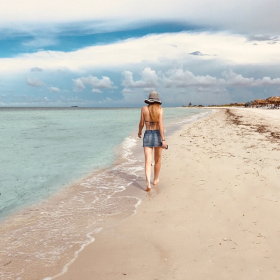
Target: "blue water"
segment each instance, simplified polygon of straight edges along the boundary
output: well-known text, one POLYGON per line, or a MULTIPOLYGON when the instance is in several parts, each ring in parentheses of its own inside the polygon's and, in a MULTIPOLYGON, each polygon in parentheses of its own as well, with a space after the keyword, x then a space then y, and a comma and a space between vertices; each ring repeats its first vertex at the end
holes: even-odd
MULTIPOLYGON (((136 136, 140 113, 140 108, 62 108, 58 109, 40 108, 0 108, 0 144, 1 148, 0 167, 0 219, 23 206, 29 205, 49 196, 74 180, 81 178, 94 169, 106 167, 112 164, 116 155, 116 148, 127 136, 131 134, 136 136)), ((202 111, 195 109, 168 108, 164 109, 164 120, 166 127, 172 127, 173 123, 186 121, 193 115, 198 115, 202 111)))
MULTIPOLYGON (((144 170, 144 159, 141 139, 137 138, 140 108, 111 109, 89 108, 72 108, 48 109, 40 108, 28 109, 20 108, 14 109, 0 108, 0 143, 1 147, 0 166, 0 217, 1 221, 0 234, 0 279, 52 279, 53 274, 49 274, 51 269, 55 269, 56 273, 62 273, 84 247, 94 241, 99 231, 120 222, 134 213, 144 194, 145 184, 143 180, 144 170)), ((164 120, 167 142, 169 135, 183 124, 207 115, 210 111, 196 109, 174 108, 164 108, 164 120)))

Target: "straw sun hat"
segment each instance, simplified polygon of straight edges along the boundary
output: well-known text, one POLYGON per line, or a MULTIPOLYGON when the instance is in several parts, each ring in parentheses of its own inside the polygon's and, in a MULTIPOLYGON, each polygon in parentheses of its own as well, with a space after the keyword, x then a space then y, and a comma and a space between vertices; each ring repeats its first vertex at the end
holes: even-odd
POLYGON ((156 91, 152 91, 149 95, 148 100, 147 98, 144 102, 148 104, 153 104, 155 103, 162 104, 162 101, 160 101, 159 96, 159 95, 156 91))

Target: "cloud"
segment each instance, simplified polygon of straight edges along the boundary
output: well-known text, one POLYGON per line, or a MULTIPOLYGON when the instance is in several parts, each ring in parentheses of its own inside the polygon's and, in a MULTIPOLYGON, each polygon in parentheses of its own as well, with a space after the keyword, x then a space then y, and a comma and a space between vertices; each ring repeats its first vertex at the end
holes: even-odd
POLYGON ((199 51, 194 51, 196 52, 189 53, 192 55, 199 56, 203 56, 206 54, 204 54, 199 51))
POLYGON ((232 71, 227 71, 229 72, 225 72, 222 74, 226 79, 226 84, 229 86, 252 86, 254 82, 254 78, 244 78, 241 74, 237 74, 232 71))
POLYGON ((78 79, 74 79, 72 80, 74 83, 74 90, 76 91, 80 91, 84 89, 85 87, 85 86, 81 79, 79 77, 78 79))
POLYGON ((29 70, 32 72, 42 72, 43 70, 43 69, 38 67, 34 67, 29 70))
POLYGON ((72 23, 93 21, 97 24, 107 26, 118 28, 126 21, 126 25, 132 22, 142 22, 159 21, 163 19, 167 21, 185 22, 199 26, 223 29, 234 30, 241 33, 245 32, 259 34, 265 34, 278 33, 280 22, 279 12, 280 6, 279 1, 247 0, 238 0, 232 1, 216 0, 214 6, 212 1, 204 0, 189 1, 183 0, 169 0, 155 1, 157 0, 127 1, 95 0, 96 1, 81 0, 77 2, 76 0, 68 0, 66 10, 64 1, 50 0, 37 0, 34 5, 34 0, 27 0, 23 1, 15 0, 10 0, 7 6, 3 0, 0 6, 0 27, 14 26, 33 25, 43 22, 47 25, 60 24, 69 22, 72 23))
POLYGON ((263 77, 265 78, 255 80, 254 83, 255 86, 265 86, 280 85, 280 78, 271 79, 270 77, 263 77))
POLYGON ((49 88, 51 92, 60 92, 61 90, 59 88, 55 87, 51 87, 49 88))
POLYGON ((36 78, 27 77, 26 80, 27 85, 34 87, 40 87, 44 85, 44 83, 40 80, 36 78))
POLYGON ((86 77, 82 77, 75 79, 73 79, 74 85, 74 90, 76 91, 80 91, 84 89, 85 89, 85 85, 90 85, 92 88, 92 92, 99 93, 101 93, 100 89, 106 89, 113 88, 113 83, 110 79, 109 77, 103 76, 102 75, 102 79, 98 79, 98 78, 91 75, 90 75, 86 77))
POLYGON ((111 88, 113 87, 113 83, 110 79, 109 77, 103 76, 102 79, 98 79, 98 78, 91 75, 87 76, 89 77, 82 77, 80 78, 81 80, 84 84, 88 84, 95 88, 99 88, 104 89, 111 88))
POLYGON ((228 71, 221 74, 226 78, 226 85, 229 86, 240 87, 238 86, 249 87, 258 87, 267 86, 280 85, 280 78, 271 79, 270 77, 264 77, 261 79, 254 79, 253 77, 249 78, 246 78, 241 75, 242 74, 237 74, 232 71, 228 71))
POLYGON ((222 79, 218 79, 209 75, 201 76, 196 76, 191 72, 187 70, 185 71, 182 69, 175 69, 177 70, 172 69, 167 72, 163 77, 163 83, 165 87, 173 87, 171 86, 180 87, 196 86, 203 87, 207 87, 224 85, 226 81, 222 79))
POLYGON ((248 36, 248 41, 279 41, 279 36, 263 35, 252 35, 248 36))
POLYGON ((276 44, 278 43, 275 41, 271 42, 267 42, 267 44, 271 45, 276 44))
POLYGON ((155 71, 153 69, 152 71, 150 67, 147 67, 142 71, 141 76, 142 79, 137 81, 134 81, 133 77, 133 73, 129 71, 125 71, 122 73, 124 78, 123 82, 122 80, 122 85, 126 88, 153 88, 157 86, 158 84, 158 77, 155 71))
POLYGON ((37 37, 33 39, 22 43, 23 46, 36 48, 40 48, 48 46, 52 46, 58 44, 58 39, 54 38, 38 37, 37 37))
MULTIPOLYGON (((186 104, 191 101, 201 104, 219 104, 233 102, 244 102, 252 99, 254 95, 254 91, 264 91, 262 87, 275 86, 280 85, 280 78, 275 78, 265 77, 258 79, 251 77, 247 77, 232 70, 220 72, 215 75, 195 75, 192 71, 179 68, 172 69, 165 71, 157 71, 150 68, 148 72, 153 72, 157 79, 157 89, 163 99, 165 104, 186 104)), ((134 104, 141 104, 146 97, 147 93, 154 88, 143 87, 143 79, 135 81, 133 79, 133 72, 125 71, 122 83, 124 87, 122 91, 123 97, 123 102, 134 104)), ((272 91, 267 88, 269 93, 272 91)))
POLYGON ((102 91, 98 89, 93 88, 91 91, 91 92, 96 93, 102 93, 102 91))
POLYGON ((223 72, 222 75, 225 78, 219 78, 208 75, 194 75, 191 71, 180 69, 173 69, 168 71, 160 78, 164 86, 168 88, 171 87, 179 87, 184 88, 192 86, 197 87, 200 92, 212 91, 211 87, 217 87, 221 88, 232 87, 258 87, 267 86, 280 85, 280 78, 271 79, 270 77, 264 77, 261 79, 255 79, 252 77, 248 78, 244 77, 240 74, 233 72, 232 70, 223 72))
POLYGON ((133 90, 125 88, 122 90, 122 93, 126 94, 127 93, 133 93, 133 90))
POLYGON ((118 67, 124 69, 130 66, 137 65, 144 67, 154 65, 178 63, 188 63, 195 60, 200 61, 206 61, 215 60, 219 64, 223 63, 226 65, 267 64, 276 64, 279 62, 274 58, 280 56, 280 49, 277 45, 267 45, 267 43, 259 41, 257 46, 252 46, 251 42, 248 42, 246 37, 241 35, 236 35, 220 32, 216 33, 206 32, 181 32, 169 34, 151 35, 140 38, 126 40, 102 46, 94 46, 81 49, 72 52, 52 51, 39 51, 35 53, 18 55, 12 58, 0 58, 0 73, 6 74, 29 71, 35 67, 47 70, 54 70, 63 69, 74 72, 80 71, 85 72, 95 69, 114 69, 118 67), (189 54, 197 51, 199 49, 202 54, 214 54, 202 56, 189 54), (176 44, 177 48, 172 47, 172 44, 176 44))

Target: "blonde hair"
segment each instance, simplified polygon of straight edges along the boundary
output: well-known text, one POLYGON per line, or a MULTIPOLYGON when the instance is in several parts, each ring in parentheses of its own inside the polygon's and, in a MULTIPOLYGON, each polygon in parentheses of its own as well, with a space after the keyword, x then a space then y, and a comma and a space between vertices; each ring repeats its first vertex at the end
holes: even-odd
POLYGON ((157 122, 159 121, 159 117, 161 106, 160 104, 156 103, 152 104, 149 104, 148 107, 149 112, 151 120, 151 122, 157 122))

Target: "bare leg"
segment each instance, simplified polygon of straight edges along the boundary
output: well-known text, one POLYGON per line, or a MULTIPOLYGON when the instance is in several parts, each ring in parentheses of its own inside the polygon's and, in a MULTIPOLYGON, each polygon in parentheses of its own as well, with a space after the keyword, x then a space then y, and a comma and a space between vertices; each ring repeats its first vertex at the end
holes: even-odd
POLYGON ((162 147, 155 147, 154 158, 155 162, 154 171, 154 179, 153 184, 155 185, 159 183, 159 175, 161 167, 161 159, 162 151, 162 147))
POLYGON ((153 148, 151 147, 144 147, 145 161, 145 171, 147 187, 146 191, 150 191, 151 189, 150 180, 151 182, 151 168, 152 156, 153 148))

